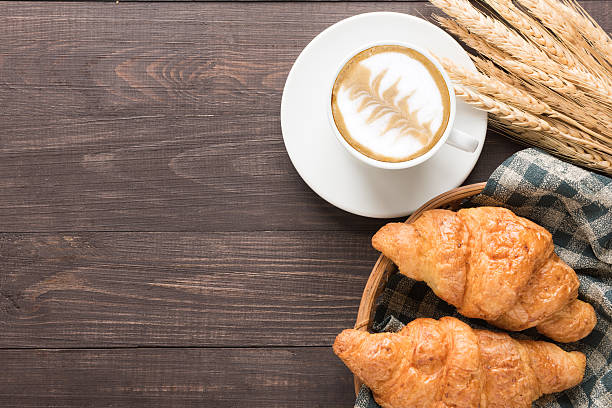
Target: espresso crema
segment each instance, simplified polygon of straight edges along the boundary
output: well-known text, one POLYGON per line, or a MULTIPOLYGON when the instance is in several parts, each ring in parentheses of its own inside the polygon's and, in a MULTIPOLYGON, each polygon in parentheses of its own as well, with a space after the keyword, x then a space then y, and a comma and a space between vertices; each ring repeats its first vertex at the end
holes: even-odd
POLYGON ((349 60, 343 67, 335 80, 331 99, 333 119, 340 133, 347 142, 361 153, 376 160, 388 162, 401 162, 413 159, 426 153, 439 141, 448 124, 450 113, 450 96, 443 76, 433 63, 426 57, 413 49, 397 45, 380 45, 362 51, 349 60))

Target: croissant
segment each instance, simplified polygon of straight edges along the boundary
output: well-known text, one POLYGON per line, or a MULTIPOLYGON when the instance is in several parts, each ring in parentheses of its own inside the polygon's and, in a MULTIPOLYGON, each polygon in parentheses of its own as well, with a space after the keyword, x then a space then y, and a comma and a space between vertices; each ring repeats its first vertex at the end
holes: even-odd
POLYGON ((403 328, 399 333, 383 333, 373 334, 351 329, 345 330, 337 336, 333 346, 334 351, 357 377, 372 390, 375 400, 384 408, 433 407, 439 408, 452 407, 531 407, 531 403, 544 394, 558 392, 572 387, 582 382, 586 360, 584 354, 577 352, 566 352, 549 342, 515 340, 506 334, 480 330, 473 330, 466 324, 452 317, 443 317, 439 321, 427 318, 416 319, 403 328))
POLYGON ((575 272, 555 254, 551 234, 544 228, 501 207, 464 208, 456 212, 445 210, 428 210, 412 224, 390 223, 380 229, 373 237, 371 244, 398 265, 399 272, 413 279, 425 281, 440 298, 455 306, 462 315, 472 318, 481 318, 498 327, 508 330, 519 331, 535 326, 540 333, 558 342, 572 342, 589 335, 596 323, 596 316, 592 306, 577 299, 579 281, 575 272))

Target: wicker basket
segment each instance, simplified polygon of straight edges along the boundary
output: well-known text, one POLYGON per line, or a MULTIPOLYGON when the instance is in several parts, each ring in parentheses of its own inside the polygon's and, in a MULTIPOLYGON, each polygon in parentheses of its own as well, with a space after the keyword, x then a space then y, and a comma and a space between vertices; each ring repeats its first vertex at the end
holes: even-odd
MULTIPOLYGON (((391 260, 381 254, 373 268, 365 287, 360 303, 355 329, 366 331, 370 329, 374 312, 375 301, 382 292, 385 287, 389 277, 397 269, 391 260)), ((405 222, 410 223, 419 218, 424 211, 437 208, 457 210, 466 198, 469 198, 481 192, 487 184, 483 182, 457 188, 444 193, 434 198, 415 211, 405 222)), ((354 380, 356 393, 358 393, 361 386, 360 380, 355 376, 354 380)))

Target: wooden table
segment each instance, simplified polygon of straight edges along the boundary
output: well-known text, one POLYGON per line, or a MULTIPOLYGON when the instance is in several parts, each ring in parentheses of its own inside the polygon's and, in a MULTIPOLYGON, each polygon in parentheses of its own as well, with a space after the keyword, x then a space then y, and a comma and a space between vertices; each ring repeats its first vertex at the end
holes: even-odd
MULTIPOLYGON (((137 407, 350 407, 354 398, 351 375, 329 348, 337 332, 353 325, 361 292, 377 254, 370 246, 370 237, 386 220, 360 218, 336 209, 314 194, 297 175, 284 149, 279 121, 280 94, 288 71, 303 47, 320 31, 340 19, 363 12, 388 10, 428 16, 434 11, 427 3, 4 3, 0 7, 0 407, 89 406, 137 407)), ((485 180, 494 168, 521 146, 489 133, 481 158, 466 183, 485 180)), ((585 1, 584 5, 608 31, 612 28, 611 7, 604 1, 585 1)))

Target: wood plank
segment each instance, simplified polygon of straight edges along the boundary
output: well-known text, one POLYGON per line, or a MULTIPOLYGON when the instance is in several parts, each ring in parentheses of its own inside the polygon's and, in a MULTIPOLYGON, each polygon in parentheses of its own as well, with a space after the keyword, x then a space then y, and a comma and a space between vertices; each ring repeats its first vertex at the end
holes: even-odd
POLYGON ((0 328, 0 348, 12 348, 152 346, 329 346, 340 330, 353 326, 363 288, 378 254, 370 245, 371 232, 261 232, 241 233, 101 233, 65 234, 0 234, 0 328))
POLYGON ((0 406, 15 407, 25 408, 57 406, 68 407, 236 407, 285 407, 352 406, 354 399, 351 375, 329 347, 321 348, 229 349, 123 349, 99 350, 0 350, 1 369, 0 374, 0 406))
MULTIPOLYGON (((0 160, 0 230, 10 232, 47 231, 139 231, 336 230, 350 227, 371 232, 379 221, 349 215, 320 199, 300 180, 285 152, 279 125, 279 103, 286 74, 302 48, 323 28, 349 15, 381 9, 380 3, 357 3, 173 4, 114 4, 33 3, 24 8, 12 3, 0 3, 0 79, 0 160)), ((518 149, 517 144, 488 140, 479 164, 469 181, 482 181, 499 162, 518 149)), ((384 9, 428 16, 433 8, 424 3, 389 4, 384 9)), ((604 27, 611 27, 609 15, 599 3, 588 3, 604 15, 604 27)))

